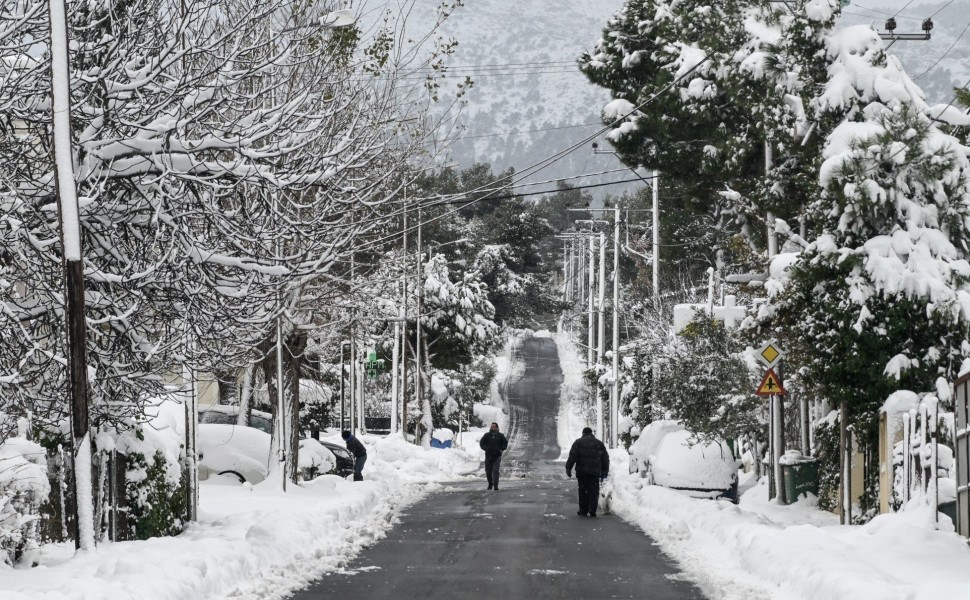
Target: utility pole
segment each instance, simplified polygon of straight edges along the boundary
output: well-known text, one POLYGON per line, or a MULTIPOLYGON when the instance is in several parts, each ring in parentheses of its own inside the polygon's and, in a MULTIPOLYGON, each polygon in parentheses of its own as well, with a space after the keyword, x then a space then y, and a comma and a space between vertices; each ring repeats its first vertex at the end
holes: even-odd
POLYGON ((286 409, 283 390, 283 340, 282 315, 276 321, 276 374, 278 441, 278 459, 281 472, 282 490, 286 492, 287 466, 287 452, 288 446, 286 436, 286 409))
POLYGON ((594 361, 594 344, 595 340, 594 329, 595 325, 594 304, 595 274, 595 240, 591 231, 589 239, 588 281, 587 310, 588 331, 587 358, 587 368, 592 368, 594 361))
MULTIPOLYGON (((417 248, 417 304, 416 327, 415 362, 416 366, 415 399, 419 402, 423 412, 424 408, 422 383, 422 329, 421 318, 423 310, 423 297, 422 264, 422 212, 419 204, 418 209, 417 248)), ((426 435, 418 436, 419 429, 416 425, 415 438, 415 444, 422 444, 425 437, 430 436, 431 432, 426 432, 426 435)), ((422 415, 423 422, 427 415, 422 415)))
POLYGON ((659 259, 660 255, 660 240, 659 231, 660 227, 659 210, 659 194, 660 176, 658 170, 654 170, 654 175, 652 189, 652 193, 653 247, 653 262, 652 269, 654 304, 656 310, 660 311, 659 259))
POLYGON ((402 434, 406 442, 407 438, 408 410, 407 411, 408 400, 408 356, 409 352, 407 320, 407 296, 408 292, 407 279, 408 233, 408 207, 407 186, 405 183, 404 193, 403 238, 404 260, 402 267, 402 326, 401 337, 403 348, 401 375, 401 386, 402 408, 401 416, 402 434))
POLYGON ((340 397, 339 416, 340 429, 343 430, 345 426, 346 413, 345 398, 345 384, 346 372, 344 358, 344 347, 348 342, 342 340, 340 347, 340 372, 339 393, 340 397))
POLYGON ((616 448, 618 444, 619 398, 618 376, 619 368, 619 301, 620 297, 619 282, 619 254, 620 222, 620 210, 618 204, 614 208, 614 246, 613 279, 613 310, 612 333, 612 381, 610 415, 611 447, 616 448))
POLYGON ((64 0, 50 0, 49 5, 51 36, 51 77, 53 108, 53 142, 55 161, 54 171, 60 222, 65 276, 65 303, 67 350, 69 369, 69 392, 71 400, 72 453, 75 493, 73 512, 75 547, 83 551, 93 550, 95 545, 92 475, 92 453, 90 433, 86 352, 86 329, 80 216, 76 193, 72 143, 69 60, 67 18, 64 0))
POLYGON ((394 324, 394 341, 392 353, 392 365, 391 382, 392 386, 391 395, 391 410, 389 431, 389 435, 394 435, 397 430, 399 390, 398 382, 399 364, 399 358, 401 339, 400 335, 401 323, 396 321, 394 324))
MULTIPOLYGON (((599 269, 599 281, 597 314, 598 322, 596 363, 597 367, 597 379, 600 375, 600 366, 604 364, 605 344, 605 324, 604 315, 605 293, 606 247, 605 234, 601 231, 599 235, 600 260, 599 269)), ((597 422, 597 437, 602 440, 604 436, 604 426, 603 403, 600 394, 600 387, 597 383, 596 392, 597 422)))
POLYGON ((351 252, 351 313, 350 332, 349 391, 349 417, 348 428, 352 433, 356 433, 355 425, 356 419, 357 373, 357 358, 355 332, 356 309, 354 305, 355 271, 355 256, 351 252))

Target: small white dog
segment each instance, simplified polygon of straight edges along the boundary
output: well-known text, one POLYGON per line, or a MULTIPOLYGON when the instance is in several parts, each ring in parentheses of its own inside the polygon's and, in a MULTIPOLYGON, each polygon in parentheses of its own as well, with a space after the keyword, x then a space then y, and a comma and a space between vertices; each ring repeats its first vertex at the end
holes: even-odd
POLYGON ((599 504, 598 512, 605 515, 611 514, 611 508, 613 493, 613 485, 611 479, 601 482, 600 488, 598 506, 599 504))

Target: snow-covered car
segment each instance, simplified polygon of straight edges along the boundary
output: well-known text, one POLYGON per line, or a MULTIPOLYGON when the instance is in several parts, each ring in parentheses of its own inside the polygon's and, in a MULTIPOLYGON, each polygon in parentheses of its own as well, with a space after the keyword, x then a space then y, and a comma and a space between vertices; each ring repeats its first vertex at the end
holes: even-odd
MULTIPOLYGON (((271 446, 271 435, 253 427, 225 424, 201 423, 198 428, 199 479, 204 480, 213 475, 231 475, 243 481, 255 484, 265 480, 268 474, 271 446)), ((329 443, 304 438, 300 440, 299 469, 305 479, 311 479, 319 474, 332 473, 343 476, 353 472, 352 462, 346 449, 329 443), (338 460, 335 451, 347 455, 338 460), (348 460, 351 465, 347 471, 348 460)))
MULTIPOLYGON (((224 424, 233 425, 238 423, 239 406, 215 404, 211 405, 200 406, 198 419, 199 423, 212 424, 224 424)), ((263 411, 251 410, 249 419, 248 426, 258 429, 268 434, 272 434, 272 415, 263 411)))
POLYGON ((652 485, 657 485, 677 490, 693 497, 704 498, 724 498, 738 503, 738 462, 734 457, 728 444, 722 440, 700 441, 677 421, 663 420, 654 422, 644 428, 640 436, 630 449, 630 472, 637 472, 652 485))

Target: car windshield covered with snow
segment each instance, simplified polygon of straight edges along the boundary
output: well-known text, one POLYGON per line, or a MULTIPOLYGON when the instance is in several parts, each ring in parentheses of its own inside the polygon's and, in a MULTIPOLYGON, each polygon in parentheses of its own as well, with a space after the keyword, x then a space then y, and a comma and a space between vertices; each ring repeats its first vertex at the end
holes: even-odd
MULTIPOLYGON (((215 404, 217 405, 199 406, 199 422, 209 424, 225 424, 232 425, 238 423, 239 407, 237 406, 215 404)), ((248 425, 268 434, 272 434, 272 416, 268 413, 256 410, 251 411, 248 425)))

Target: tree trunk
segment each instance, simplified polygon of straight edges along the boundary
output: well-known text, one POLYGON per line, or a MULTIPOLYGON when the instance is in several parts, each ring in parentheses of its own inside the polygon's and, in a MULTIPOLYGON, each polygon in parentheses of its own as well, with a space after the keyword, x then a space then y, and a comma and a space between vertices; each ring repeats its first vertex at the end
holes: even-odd
POLYGON ((308 338, 307 332, 297 329, 284 339, 284 375, 290 391, 287 401, 289 413, 289 449, 288 476, 291 482, 296 483, 298 479, 300 424, 299 418, 300 410, 300 375, 304 361, 308 338))

